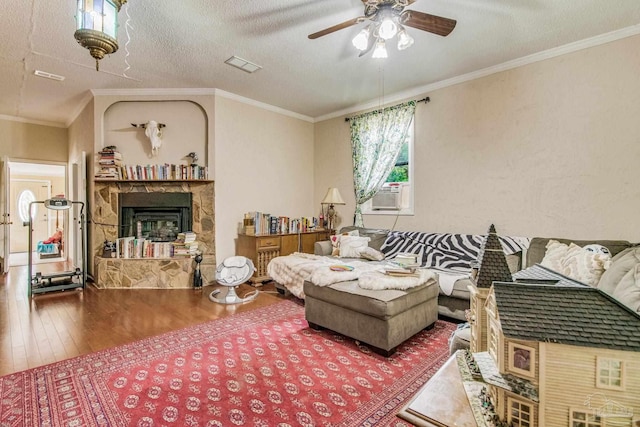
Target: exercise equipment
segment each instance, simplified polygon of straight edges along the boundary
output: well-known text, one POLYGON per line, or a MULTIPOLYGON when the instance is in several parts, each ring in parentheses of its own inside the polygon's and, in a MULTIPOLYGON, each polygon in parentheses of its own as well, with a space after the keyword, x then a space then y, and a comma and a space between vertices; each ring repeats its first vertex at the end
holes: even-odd
POLYGON ((34 201, 29 203, 28 240, 28 296, 30 297, 35 294, 70 289, 85 288, 87 277, 86 236, 86 228, 84 216, 84 203, 79 201, 71 201, 65 198, 52 198, 41 201, 34 201), (40 272, 33 273, 33 211, 32 207, 37 204, 41 204, 47 209, 56 211, 69 210, 74 205, 80 205, 80 211, 79 220, 81 239, 81 267, 74 266, 72 270, 56 272, 48 274, 40 272))
POLYGON ((225 298, 219 298, 215 297, 221 292, 218 288, 210 293, 209 298, 211 301, 223 304, 235 304, 249 302, 256 298, 259 293, 259 289, 249 293, 243 297, 239 297, 236 292, 236 287, 248 281, 252 276, 256 270, 255 266, 251 260, 243 256, 232 256, 224 260, 216 269, 216 281, 221 285, 228 287, 225 298))

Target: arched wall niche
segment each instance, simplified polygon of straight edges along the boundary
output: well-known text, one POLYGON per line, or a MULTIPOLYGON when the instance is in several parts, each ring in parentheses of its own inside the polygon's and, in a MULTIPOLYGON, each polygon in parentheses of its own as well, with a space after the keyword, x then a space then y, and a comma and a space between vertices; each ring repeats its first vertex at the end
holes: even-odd
POLYGON ((105 109, 103 117, 103 125, 102 146, 96 148, 98 152, 102 147, 114 145, 121 153, 125 164, 130 165, 165 164, 188 164, 186 155, 191 152, 197 153, 199 165, 208 166, 208 151, 209 147, 208 116, 206 111, 199 103, 189 100, 121 100, 113 103, 105 109), (143 124, 151 120, 167 125, 162 130, 162 144, 156 156, 152 156, 151 143, 145 134, 145 130, 131 124, 143 124))

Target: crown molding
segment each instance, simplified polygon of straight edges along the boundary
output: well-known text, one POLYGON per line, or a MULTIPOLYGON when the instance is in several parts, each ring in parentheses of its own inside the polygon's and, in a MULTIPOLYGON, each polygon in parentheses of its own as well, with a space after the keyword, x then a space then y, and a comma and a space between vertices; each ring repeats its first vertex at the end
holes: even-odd
MULTIPOLYGON (((640 24, 564 45, 523 57, 490 67, 430 84, 414 88, 406 91, 385 95, 385 104, 397 102, 416 96, 421 96, 429 92, 487 76, 560 56, 611 42, 640 34, 640 24)), ((344 116, 368 109, 379 107, 379 100, 372 100, 365 103, 314 118, 314 122, 318 122, 344 116)))
POLYGON ((168 89, 95 89, 90 92, 95 96, 175 96, 218 96, 233 100, 287 116, 313 123, 314 119, 310 117, 278 107, 215 88, 170 88, 168 89))
POLYGON ((215 95, 216 89, 210 88, 142 88, 138 89, 92 89, 91 92, 94 96, 200 96, 215 95))
POLYGON ((26 118, 7 115, 0 115, 0 120, 12 121, 30 124, 46 126, 60 128, 67 128, 68 126, 64 123, 44 121, 38 120, 34 120, 26 118))
POLYGON ((297 113, 278 107, 238 95, 218 89, 215 89, 216 96, 218 96, 230 99, 250 105, 260 108, 305 121, 313 123, 316 121, 311 117, 297 113))
POLYGON ((93 98, 91 91, 87 91, 81 100, 78 104, 73 113, 70 120, 66 124, 67 128, 71 126, 86 107, 90 103, 93 98))

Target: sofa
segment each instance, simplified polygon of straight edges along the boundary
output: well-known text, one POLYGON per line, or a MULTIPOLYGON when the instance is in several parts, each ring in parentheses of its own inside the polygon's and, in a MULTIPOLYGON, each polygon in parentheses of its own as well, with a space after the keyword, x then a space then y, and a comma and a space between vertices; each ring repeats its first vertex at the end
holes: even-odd
MULTIPOLYGON (((312 328, 326 328, 371 345, 375 351, 385 355, 392 354, 398 345, 422 329, 431 327, 440 315, 465 322, 470 303, 471 268, 477 260, 484 236, 474 235, 402 232, 366 228, 344 227, 338 234, 343 237, 348 233, 357 234, 360 240, 366 240, 365 247, 380 253, 383 265, 403 252, 415 253, 424 266, 437 268, 433 280, 416 288, 375 290, 361 289, 362 279, 352 279, 327 286, 317 283, 312 275, 305 279, 302 288, 304 292, 295 295, 305 299, 305 317, 312 328), (449 291, 443 290, 442 280, 452 281, 444 267, 451 267, 455 272, 449 291)), ((603 250, 607 255, 596 255, 594 259, 600 260, 602 269, 591 286, 602 285, 603 290, 621 301, 635 311, 640 311, 640 247, 623 240, 577 241, 537 237, 530 239, 499 236, 510 271, 514 276, 531 266, 550 262, 547 256, 551 249, 563 249, 565 257, 578 253, 586 253, 587 249, 574 249, 597 245, 592 250, 603 250), (608 269, 604 272, 604 258, 608 269)), ((315 242, 315 255, 303 255, 322 262, 338 264, 363 263, 352 258, 336 257, 336 237, 332 236, 333 241, 315 242)), ((592 266, 584 263, 578 267, 588 270, 592 266)), ((566 265, 576 269, 575 263, 566 265)))
MULTIPOLYGON (((469 288, 471 281, 468 272, 476 258, 484 236, 443 233, 398 232, 382 229, 374 229, 349 226, 341 229, 338 233, 347 233, 357 229, 359 236, 371 238, 368 246, 385 253, 385 259, 391 259, 399 252, 416 252, 424 258, 424 251, 420 241, 431 238, 430 245, 441 259, 447 260, 445 264, 451 268, 459 278, 453 277, 448 277, 454 284, 446 290, 440 287, 438 291, 438 315, 462 321, 466 320, 465 313, 469 308, 470 300, 469 288), (457 247, 453 247, 452 241, 465 243, 457 243, 457 247), (410 239, 414 244, 406 244, 410 239)), ((524 249, 529 240, 520 238, 520 248, 514 239, 509 240, 512 249, 506 257, 511 273, 521 270, 524 249)), ((323 241, 315 243, 315 255, 331 256, 334 249, 331 241, 323 241)), ((439 271, 440 280, 444 279, 447 272, 445 267, 439 271)), ((429 267, 438 262, 434 259, 429 259, 429 267)))
MULTIPOLYGON (((573 244, 582 247, 593 245, 605 246, 612 257, 611 264, 615 267, 618 262, 617 256, 626 254, 626 266, 622 272, 628 276, 629 266, 632 262, 630 258, 636 253, 640 263, 640 250, 637 245, 625 240, 574 240, 563 238, 534 237, 530 239, 519 239, 515 241, 520 244, 522 250, 517 250, 516 243, 509 241, 512 251, 505 255, 510 270, 512 274, 542 262, 546 253, 549 242, 554 241, 567 245, 573 244)), ((469 308, 471 279, 463 275, 455 281, 450 292, 446 292, 440 287, 438 297, 438 315, 462 321, 466 320, 465 313, 469 308)), ((393 257, 393 251, 385 247, 385 242, 388 246, 394 235, 399 238, 405 238, 420 239, 419 235, 426 233, 410 232, 396 232, 383 229, 360 228, 351 226, 342 228, 339 233, 346 233, 357 229, 359 236, 370 237, 369 246, 385 253, 386 258, 393 257)), ((623 299, 630 300, 632 307, 635 301, 633 291, 627 284, 625 288, 619 288, 614 296, 618 283, 623 277, 619 271, 612 280, 614 268, 603 275, 606 285, 598 286, 605 292, 615 297, 619 297, 624 294, 623 299)), ((471 267, 475 261, 472 250, 465 254, 449 249, 450 253, 445 254, 451 258, 460 257, 453 262, 454 266, 467 265, 471 267)), ((329 240, 315 243, 315 253, 319 255, 330 256, 334 248, 329 240)), ((457 239, 469 238, 469 235, 455 234, 442 234, 445 236, 457 239)), ((626 282, 630 282, 632 278, 628 277, 626 282)))

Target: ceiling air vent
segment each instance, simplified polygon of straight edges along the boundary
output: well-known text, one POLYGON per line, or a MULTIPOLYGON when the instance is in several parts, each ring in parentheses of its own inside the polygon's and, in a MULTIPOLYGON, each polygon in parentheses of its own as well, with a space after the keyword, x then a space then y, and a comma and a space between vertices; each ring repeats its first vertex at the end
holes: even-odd
POLYGON ((240 58, 236 56, 231 57, 224 62, 229 65, 233 66, 242 70, 249 73, 253 73, 263 68, 258 65, 244 59, 240 58))
POLYGON ((63 81, 65 80, 65 76, 58 75, 43 71, 39 70, 35 70, 34 73, 37 76, 53 80, 59 81, 63 81))

